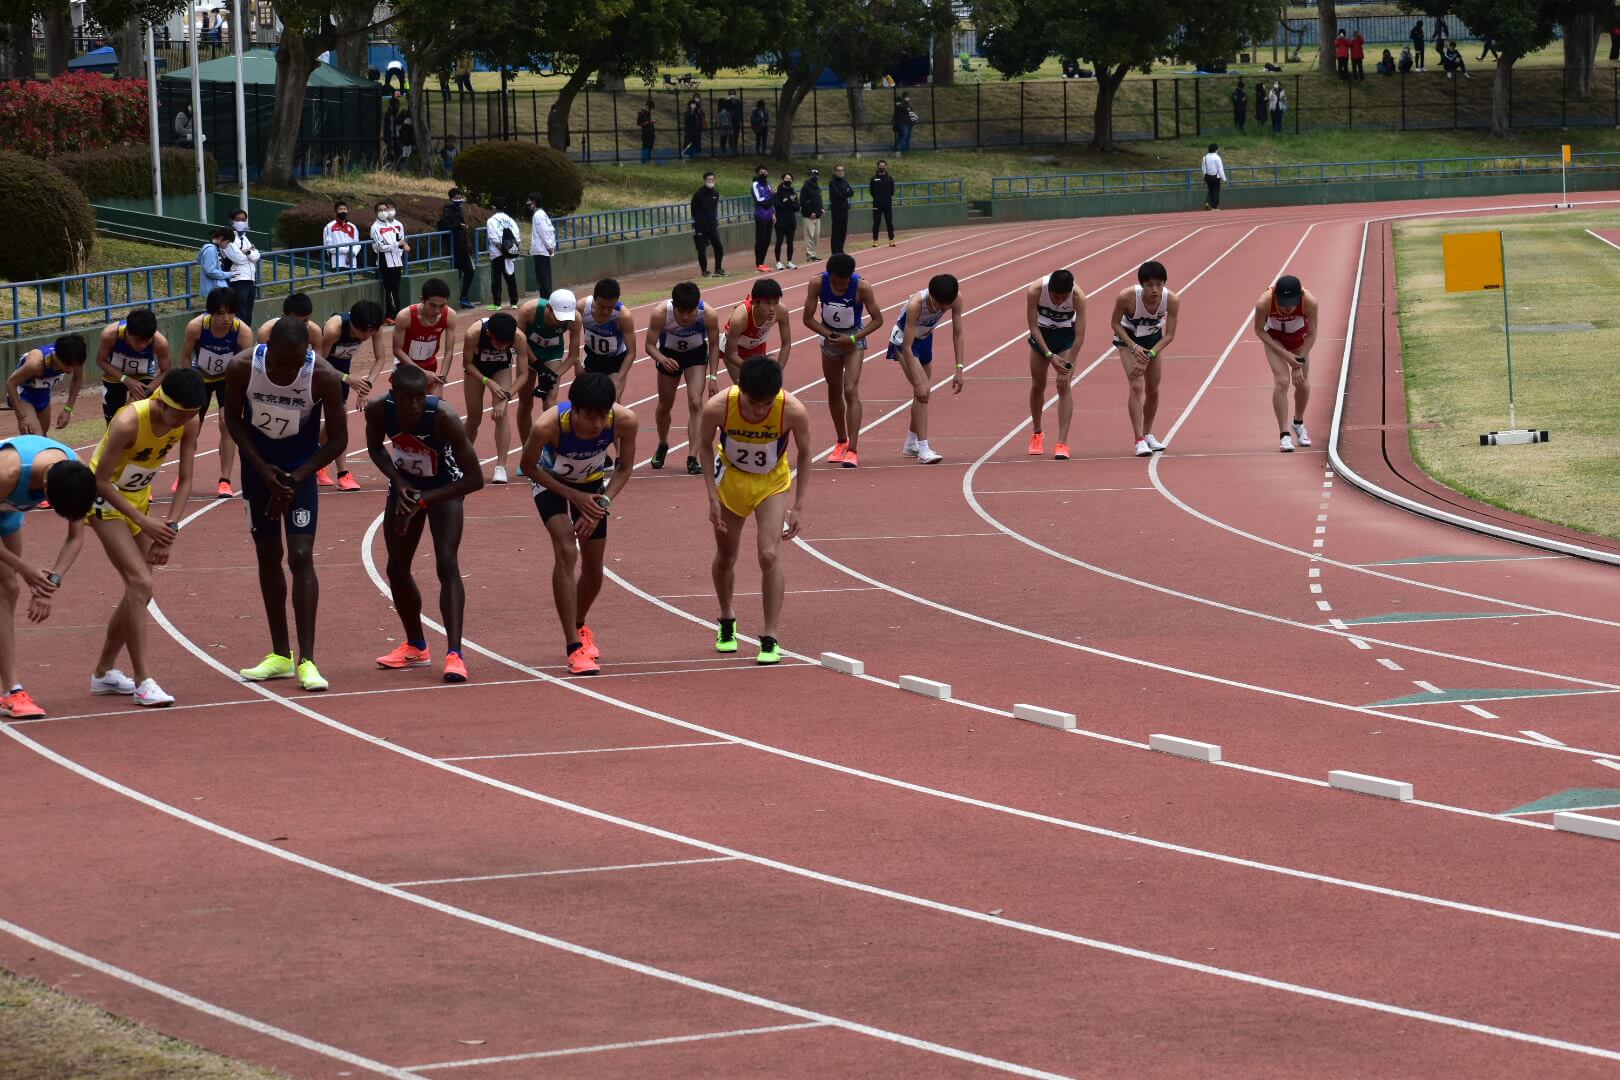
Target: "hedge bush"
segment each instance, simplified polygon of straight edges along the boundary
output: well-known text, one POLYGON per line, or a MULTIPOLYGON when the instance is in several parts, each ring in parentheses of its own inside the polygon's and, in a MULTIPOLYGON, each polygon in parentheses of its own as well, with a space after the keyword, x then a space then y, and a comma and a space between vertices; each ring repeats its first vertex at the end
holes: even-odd
POLYGON ((539 192, 545 210, 553 216, 571 214, 583 199, 584 183, 580 169, 568 156, 552 148, 530 143, 509 141, 478 143, 462 151, 454 162, 453 175, 456 184, 468 192, 470 198, 486 206, 497 196, 505 198, 509 212, 521 216, 529 192, 539 192))
POLYGON ((7 207, 7 242, 0 245, 0 277, 14 282, 81 272, 94 246, 95 218, 88 200, 73 182, 50 165, 23 153, 0 149, 0 205, 7 207))
POLYGON ((0 132, 6 133, 7 148, 38 158, 144 141, 147 137, 146 85, 139 80, 109 79, 97 74, 66 74, 44 81, 0 82, 0 132))
MULTIPOLYGON (((318 246, 322 243, 324 226, 333 219, 333 201, 321 199, 302 202, 282 212, 277 219, 275 229, 276 245, 281 248, 318 246)), ((405 227, 407 234, 433 232, 447 198, 416 195, 389 195, 399 213, 397 221, 405 227)), ((349 201, 350 220, 359 230, 363 241, 369 240, 369 231, 375 220, 373 205, 376 199, 366 199, 359 202, 349 201)), ((464 217, 475 230, 487 221, 491 211, 464 203, 464 217)))
MULTIPOLYGON (((74 181, 91 201, 111 198, 136 199, 153 196, 150 149, 144 146, 117 146, 104 149, 58 155, 49 162, 74 181)), ((193 150, 173 147, 160 149, 165 194, 194 194, 196 190, 195 156, 193 150)), ((205 154, 204 159, 209 191, 217 190, 218 163, 211 154, 205 154)))

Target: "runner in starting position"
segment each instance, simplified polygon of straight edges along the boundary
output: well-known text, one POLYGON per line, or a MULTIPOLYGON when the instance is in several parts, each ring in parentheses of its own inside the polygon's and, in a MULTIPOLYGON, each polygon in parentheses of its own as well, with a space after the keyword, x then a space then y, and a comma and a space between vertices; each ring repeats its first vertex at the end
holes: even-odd
POLYGON ((574 380, 569 389, 569 400, 539 417, 526 441, 522 459, 523 474, 531 479, 536 506, 554 547, 552 588, 565 642, 569 673, 577 675, 598 675, 600 653, 591 630, 584 623, 601 587, 610 506, 631 478, 638 421, 629 410, 615 405, 613 380, 604 373, 587 371, 574 380), (610 452, 616 452, 621 464, 605 483, 605 462, 610 452))
MULTIPOLYGON (((317 350, 340 375, 342 380, 342 398, 346 407, 352 389, 357 402, 357 408, 363 409, 371 390, 371 380, 354 372, 354 362, 360 351, 369 343, 373 357, 372 369, 379 365, 378 337, 384 319, 382 306, 371 299, 355 302, 349 312, 332 315, 323 326, 317 350)), ((362 490, 347 466, 347 448, 336 459, 336 487, 341 491, 351 492, 362 490)), ((330 485, 331 481, 328 468, 317 471, 317 485, 330 485)))
POLYGON ((703 471, 697 456, 695 438, 701 413, 711 387, 716 383, 720 336, 717 312, 703 303, 698 285, 684 281, 674 286, 669 300, 660 303, 651 313, 644 344, 658 375, 658 403, 655 416, 659 443, 650 463, 653 469, 662 469, 668 450, 673 408, 677 390, 684 384, 688 409, 687 436, 689 451, 686 462, 687 473, 695 476, 703 471))
POLYGON ((69 424, 83 380, 88 351, 83 338, 76 334, 64 334, 53 343, 29 351, 8 378, 6 384, 7 396, 17 419, 19 435, 43 435, 52 428, 53 394, 55 386, 64 375, 69 376, 68 402, 55 415, 54 427, 61 430, 69 424))
POLYGON ((605 278, 596 283, 590 305, 582 321, 584 345, 583 371, 607 374, 613 380, 616 400, 622 400, 632 362, 631 349, 635 339, 635 319, 631 311, 620 302, 621 288, 617 279, 605 278))
POLYGON ((778 555, 781 543, 798 535, 813 459, 807 410, 795 396, 783 390, 782 369, 766 357, 753 357, 744 363, 737 385, 706 403, 701 419, 700 445, 711 446, 718 435, 721 444, 719 457, 704 455, 705 473, 716 546, 712 570, 720 612, 715 651, 728 654, 737 650, 734 592, 736 567, 746 520, 755 518, 758 556, 762 576, 763 620, 757 663, 772 664, 780 662, 779 622, 786 584, 778 555), (785 451, 790 434, 796 449, 797 491, 785 451))
POLYGON ((1286 274, 1261 295, 1254 308, 1254 329, 1264 348, 1274 379, 1272 404, 1279 431, 1279 450, 1292 453, 1296 445, 1307 447, 1312 444, 1303 418, 1309 399, 1309 355, 1318 331, 1318 310, 1316 298, 1303 287, 1298 277, 1286 274), (1294 407, 1291 423, 1288 411, 1289 384, 1294 389, 1294 407))
MULTIPOLYGON (((235 356, 252 348, 253 340, 251 328, 237 317, 237 300, 233 290, 223 286, 210 291, 206 299, 206 313, 190 320, 186 326, 181 353, 186 365, 200 373, 204 387, 204 400, 199 416, 199 424, 206 419, 210 402, 218 405, 219 462, 220 466, 216 496, 224 500, 233 497, 231 477, 236 457, 236 448, 227 428, 223 410, 224 377, 227 364, 235 356)), ((178 491, 177 479, 171 491, 178 491)))
POLYGON ((411 569, 425 525, 431 529, 440 590, 440 606, 447 646, 443 680, 450 683, 467 682, 468 674, 461 652, 465 594, 458 558, 463 529, 464 498, 484 485, 470 437, 455 412, 440 398, 427 395, 427 374, 408 365, 393 371, 390 393, 369 403, 364 410, 368 451, 373 463, 390 480, 383 533, 388 554, 387 573, 393 602, 403 625, 407 641, 375 662, 383 669, 401 669, 432 664, 421 616, 422 598, 411 569))
POLYGON ((952 381, 953 394, 960 394, 963 388, 965 367, 962 361, 962 303, 957 279, 948 273, 931 277, 928 288, 911 297, 892 331, 887 354, 889 359, 900 362, 913 391, 909 428, 903 451, 904 456, 916 458, 921 465, 939 463, 944 458, 928 444, 928 407, 930 396, 930 373, 934 330, 948 313, 951 317, 953 354, 955 365, 952 381))
POLYGON ((517 312, 518 330, 525 335, 532 361, 528 376, 517 388, 517 431, 521 440, 532 430, 534 405, 538 401, 542 412, 553 407, 559 379, 580 362, 582 351, 581 325, 577 315, 577 299, 572 291, 560 288, 547 297, 538 297, 521 305, 517 312))
POLYGON ((1075 286, 1072 271, 1061 269, 1052 273, 1045 281, 1032 284, 1027 293, 1027 322, 1029 329, 1031 387, 1029 400, 1032 420, 1032 433, 1028 449, 1029 456, 1041 456, 1045 450, 1042 420, 1049 371, 1055 371, 1058 396, 1058 436, 1054 451, 1054 459, 1067 460, 1071 456, 1068 442, 1073 413, 1072 381, 1075 351, 1084 337, 1086 297, 1075 286))
MULTIPOLYGON (((445 381, 442 369, 455 341, 455 313, 449 309, 449 286, 443 279, 431 278, 421 288, 420 301, 401 312, 392 330, 392 353, 396 364, 418 366, 429 374, 429 392, 442 389, 445 381)), ((373 386, 378 383, 384 358, 379 354, 367 381, 373 386)))
MULTIPOLYGON (((514 386, 526 382, 531 361, 526 337, 519 333, 517 321, 510 312, 500 312, 470 324, 463 341, 464 390, 467 409, 465 428, 468 441, 475 445, 484 410, 484 390, 489 390, 495 433, 496 463, 493 474, 493 484, 506 484, 511 435, 507 413, 514 386)), ((477 456, 467 459, 465 469, 482 472, 477 456)))
POLYGON ((858 467, 857 452, 863 413, 858 387, 864 366, 867 337, 880 330, 884 318, 872 287, 855 272, 856 262, 849 254, 840 252, 829 257, 826 271, 808 283, 803 316, 804 325, 821 337, 821 360, 828 393, 828 406, 837 441, 827 460, 851 468, 858 467))
POLYGON ((779 330, 780 350, 774 360, 784 371, 789 361, 792 343, 787 323, 781 312, 782 289, 778 282, 770 278, 760 278, 755 281, 747 298, 733 308, 721 338, 720 349, 729 375, 734 385, 738 381, 742 363, 753 356, 768 356, 767 342, 773 325, 779 330))
POLYGON ((167 374, 171 364, 169 346, 166 337, 158 331, 156 314, 149 308, 132 309, 125 319, 104 327, 99 339, 96 362, 102 373, 104 418, 110 423, 114 414, 129 400, 145 398, 153 382, 167 374))
POLYGON ((1148 261, 1138 269, 1138 285, 1125 287, 1116 297, 1110 323, 1114 330, 1114 342, 1129 384, 1128 411, 1134 435, 1134 453, 1141 458, 1167 448, 1151 432, 1157 412, 1163 354, 1175 337, 1179 310, 1179 297, 1167 289, 1167 269, 1158 261, 1148 261))

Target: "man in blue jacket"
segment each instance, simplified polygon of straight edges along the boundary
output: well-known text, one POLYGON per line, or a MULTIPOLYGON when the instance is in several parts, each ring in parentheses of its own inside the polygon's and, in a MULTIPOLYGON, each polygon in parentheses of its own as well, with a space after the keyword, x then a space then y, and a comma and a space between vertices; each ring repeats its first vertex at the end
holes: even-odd
POLYGON ((755 238, 756 272, 769 272, 770 268, 766 261, 773 235, 775 218, 774 201, 774 191, 770 183, 768 171, 763 164, 756 167, 756 173, 752 188, 756 229, 755 238))
POLYGON ((200 270, 199 295, 205 298, 215 288, 229 288, 230 278, 229 271, 222 265, 221 248, 231 240, 231 232, 223 228, 216 228, 207 242, 199 249, 198 260, 200 270))

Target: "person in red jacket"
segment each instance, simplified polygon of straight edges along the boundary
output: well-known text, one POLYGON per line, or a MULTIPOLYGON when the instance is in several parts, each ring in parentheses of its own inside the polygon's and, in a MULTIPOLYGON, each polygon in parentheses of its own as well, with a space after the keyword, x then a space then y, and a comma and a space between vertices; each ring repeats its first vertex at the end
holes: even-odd
POLYGON ((1349 80, 1349 70, 1350 43, 1345 31, 1340 28, 1333 44, 1338 76, 1342 80, 1349 80))
POLYGON ((1350 40, 1349 51, 1352 78, 1365 82, 1364 62, 1365 50, 1365 40, 1359 28, 1350 40))

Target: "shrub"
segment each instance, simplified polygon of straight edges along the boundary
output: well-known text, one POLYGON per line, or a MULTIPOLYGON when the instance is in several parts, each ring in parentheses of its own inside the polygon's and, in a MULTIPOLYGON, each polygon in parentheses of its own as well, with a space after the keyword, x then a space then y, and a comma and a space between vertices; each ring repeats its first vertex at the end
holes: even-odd
POLYGON ((58 76, 47 81, 0 82, 0 132, 6 132, 8 148, 38 158, 144 141, 147 136, 146 88, 142 81, 109 79, 99 75, 83 73, 58 76))
POLYGON ((572 213, 583 199, 583 177, 575 163, 564 154, 551 148, 525 142, 486 142, 476 144, 462 151, 454 162, 453 175, 456 184, 468 192, 470 198, 487 206, 495 196, 505 197, 510 212, 520 215, 529 192, 539 192, 548 213, 555 216, 572 213))
MULTIPOLYGON (((98 150, 65 154, 52 158, 50 163, 74 181, 92 202, 112 198, 132 199, 148 198, 153 195, 150 150, 147 146, 119 146, 98 150)), ((165 194, 194 194, 196 190, 195 156, 193 150, 173 147, 160 149, 165 194)), ((209 191, 217 190, 218 163, 211 154, 205 154, 205 167, 209 191)))
POLYGON ((21 153, 0 149, 0 204, 8 208, 8 241, 0 247, 0 278, 21 281, 81 271, 92 249, 95 235, 95 219, 88 200, 72 181, 46 163, 21 153))
MULTIPOLYGON (((282 212, 276 220, 275 235, 277 247, 310 247, 322 244, 324 226, 332 220, 334 200, 319 199, 302 202, 282 212)), ((447 198, 401 194, 388 196, 396 205, 398 220, 409 234, 433 232, 447 198)), ((351 222, 359 229, 363 241, 367 239, 375 217, 373 205, 378 198, 355 196, 347 201, 351 222)), ((490 211, 468 204, 464 205, 464 217, 474 229, 483 225, 490 215, 490 211)))

